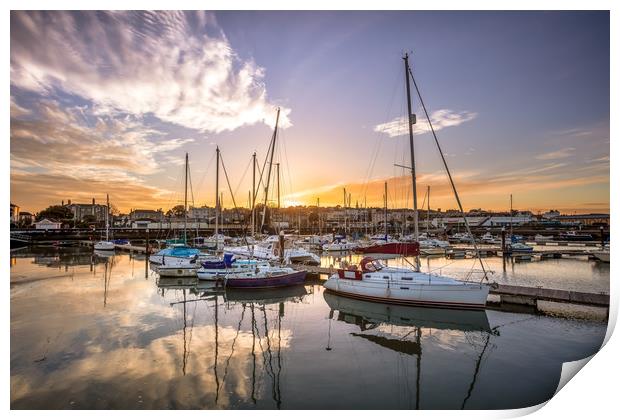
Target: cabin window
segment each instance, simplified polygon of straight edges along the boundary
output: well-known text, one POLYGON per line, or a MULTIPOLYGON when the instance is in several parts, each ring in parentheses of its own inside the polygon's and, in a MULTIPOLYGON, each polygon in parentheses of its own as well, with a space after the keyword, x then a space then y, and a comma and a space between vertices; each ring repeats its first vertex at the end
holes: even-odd
POLYGON ((383 276, 383 279, 389 279, 389 276, 383 276))
POLYGON ((413 278, 411 277, 402 277, 402 280, 413 280, 413 278))
POLYGON ((371 275, 368 275, 368 274, 363 277, 365 278, 371 278, 371 275))
POLYGON ((400 289, 407 290, 409 290, 409 287, 400 287, 400 289))

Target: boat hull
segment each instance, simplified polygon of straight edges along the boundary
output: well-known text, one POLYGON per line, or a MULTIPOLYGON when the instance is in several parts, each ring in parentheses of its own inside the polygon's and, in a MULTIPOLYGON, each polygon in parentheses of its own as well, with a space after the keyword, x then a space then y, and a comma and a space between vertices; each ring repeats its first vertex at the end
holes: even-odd
POLYGON ((166 268, 160 267, 157 271, 160 277, 196 277, 196 273, 197 269, 196 268, 174 267, 166 268))
POLYGON ((610 253, 608 252, 604 252, 596 251, 591 254, 595 255, 593 256, 603 262, 610 262, 610 253))
POLYGON ((366 254, 383 254, 406 255, 412 256, 419 255, 419 244, 414 242, 409 243, 405 242, 401 243, 397 242, 392 242, 390 243, 373 245, 365 247, 356 248, 355 252, 366 254))
POLYGON ((363 284, 368 282, 354 280, 336 279, 332 277, 325 282, 324 287, 332 293, 348 297, 375 302, 403 305, 472 309, 485 309, 489 289, 489 285, 464 283, 459 285, 442 285, 408 284, 405 288, 395 283, 390 289, 380 284, 363 284))
POLYGON ((94 244, 94 248, 95 250, 106 251, 114 250, 116 245, 112 242, 108 241, 102 241, 94 244))
POLYGON ((228 278, 225 283, 226 288, 233 288, 256 289, 266 288, 283 287, 304 284, 307 271, 300 271, 299 272, 289 273, 280 275, 252 278, 228 278))

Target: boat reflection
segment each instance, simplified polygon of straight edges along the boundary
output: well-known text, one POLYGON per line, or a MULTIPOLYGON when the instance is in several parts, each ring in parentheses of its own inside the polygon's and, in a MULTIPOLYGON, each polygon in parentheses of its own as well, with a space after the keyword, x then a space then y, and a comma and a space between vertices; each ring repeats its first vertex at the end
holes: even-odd
POLYGON ((243 290, 205 287, 203 283, 190 278, 160 278, 156 282, 162 297, 169 291, 182 291, 182 299, 169 303, 173 307, 182 306, 182 326, 183 353, 181 370, 183 375, 187 375, 191 340, 197 305, 206 304, 213 317, 213 335, 214 345, 212 371, 215 387, 214 406, 218 406, 220 396, 225 387, 231 361, 237 348, 238 340, 251 338, 249 359, 252 371, 246 375, 250 391, 249 396, 250 402, 255 405, 266 398, 260 392, 267 392, 275 404, 276 408, 280 409, 283 401, 280 383, 285 366, 282 355, 283 345, 283 332, 282 323, 285 316, 287 303, 297 304, 310 292, 302 285, 271 289, 243 290), (220 329, 228 327, 222 326, 222 314, 226 325, 236 325, 236 331, 229 345, 220 342, 220 329))
POLYGON ((333 294, 326 291, 323 296, 330 308, 338 311, 338 320, 358 325, 362 331, 372 329, 383 323, 401 326, 411 326, 421 328, 446 329, 464 331, 491 331, 486 313, 486 311, 477 311, 393 305, 364 301, 333 294))
POLYGON ((224 300, 230 303, 257 304, 267 305, 272 304, 280 304, 286 302, 298 303, 302 301, 304 296, 308 294, 306 287, 302 285, 293 285, 293 286, 268 289, 247 290, 241 289, 226 289, 224 292, 224 300))
POLYGON ((331 351, 331 322, 334 317, 334 311, 338 312, 335 320, 360 327, 360 332, 350 332, 351 336, 363 339, 399 354, 416 357, 416 375, 415 408, 420 410, 420 391, 422 383, 422 335, 423 329, 432 330, 451 330, 466 334, 473 333, 480 336, 483 342, 474 367, 472 379, 460 407, 464 409, 474 390, 481 366, 482 359, 489 346, 491 336, 500 335, 497 328, 491 329, 487 316, 486 311, 475 311, 393 305, 363 301, 337 295, 325 291, 323 295, 326 302, 330 308, 328 340, 326 350, 331 351), (393 331, 389 328, 381 328, 382 326, 406 328, 393 331))

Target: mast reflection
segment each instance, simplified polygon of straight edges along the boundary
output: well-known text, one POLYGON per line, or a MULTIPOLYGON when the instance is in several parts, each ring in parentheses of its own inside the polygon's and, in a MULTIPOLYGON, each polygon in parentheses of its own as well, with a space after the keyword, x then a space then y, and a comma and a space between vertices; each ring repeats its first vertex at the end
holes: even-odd
MULTIPOLYGON (((171 291, 183 291, 183 300, 171 302, 170 306, 183 305, 183 354, 182 371, 185 376, 188 369, 189 342, 193 325, 193 316, 188 326, 186 305, 192 302, 197 304, 201 301, 208 303, 208 308, 213 307, 214 344, 213 361, 210 369, 214 378, 214 396, 211 400, 215 407, 223 404, 220 400, 230 379, 229 376, 231 361, 238 347, 238 340, 242 332, 248 333, 249 362, 247 379, 249 392, 248 399, 254 406, 261 402, 261 396, 266 390, 277 409, 282 408, 283 400, 281 381, 282 373, 286 367, 283 358, 283 321, 286 311, 286 302, 300 302, 308 293, 307 289, 302 285, 270 290, 239 290, 208 287, 192 278, 158 278, 157 285, 162 297, 171 291), (221 323, 236 330, 234 335, 220 334, 221 323), (231 337, 229 347, 219 341, 224 337, 231 337), (251 334, 251 344, 249 340, 251 334)), ((237 376, 234 381, 240 381, 237 376)))
MULTIPOLYGON (((467 402, 472 394, 480 372, 482 359, 489 346, 491 336, 499 335, 498 329, 491 329, 487 318, 486 311, 477 311, 393 305, 358 300, 333 294, 327 291, 322 295, 330 308, 329 323, 337 310, 336 320, 359 327, 360 332, 351 332, 351 336, 363 339, 399 354, 416 357, 416 377, 415 408, 420 409, 421 375, 423 350, 422 345, 422 335, 423 329, 450 330, 466 333, 479 333, 485 337, 485 343, 477 358, 472 379, 460 408, 465 408, 467 402), (414 329, 402 335, 385 333, 379 328, 383 326, 410 327, 414 329), (415 340, 409 338, 413 335, 415 340)), ((328 327, 328 343, 331 337, 331 323, 328 327)), ((332 349, 328 345, 327 351, 332 349)))

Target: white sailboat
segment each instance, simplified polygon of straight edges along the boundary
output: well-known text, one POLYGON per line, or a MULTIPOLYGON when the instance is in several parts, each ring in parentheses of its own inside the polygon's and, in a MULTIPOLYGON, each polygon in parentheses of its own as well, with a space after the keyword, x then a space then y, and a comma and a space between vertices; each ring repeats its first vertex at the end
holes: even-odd
POLYGON ((105 218, 106 228, 106 237, 104 241, 100 241, 94 244, 94 249, 98 251, 114 251, 115 247, 114 242, 110 241, 109 238, 109 196, 110 195, 106 194, 106 214, 105 218))
MULTIPOLYGON (((419 258, 416 258, 415 269, 386 268, 376 260, 366 256, 361 262, 359 267, 352 265, 341 268, 325 282, 324 287, 331 292, 354 298, 387 303, 468 308, 472 309, 485 307, 490 285, 479 283, 466 283, 449 277, 420 272, 419 258)), ((409 126, 409 139, 414 209, 414 218, 415 240, 419 241, 414 150, 413 145, 413 126, 416 117, 411 111, 410 84, 410 74, 425 113, 457 201, 462 214, 462 206, 433 127, 410 69, 406 53, 404 58, 409 126)), ((466 229, 479 258, 484 274, 483 281, 488 278, 466 218, 464 218, 466 229)))

